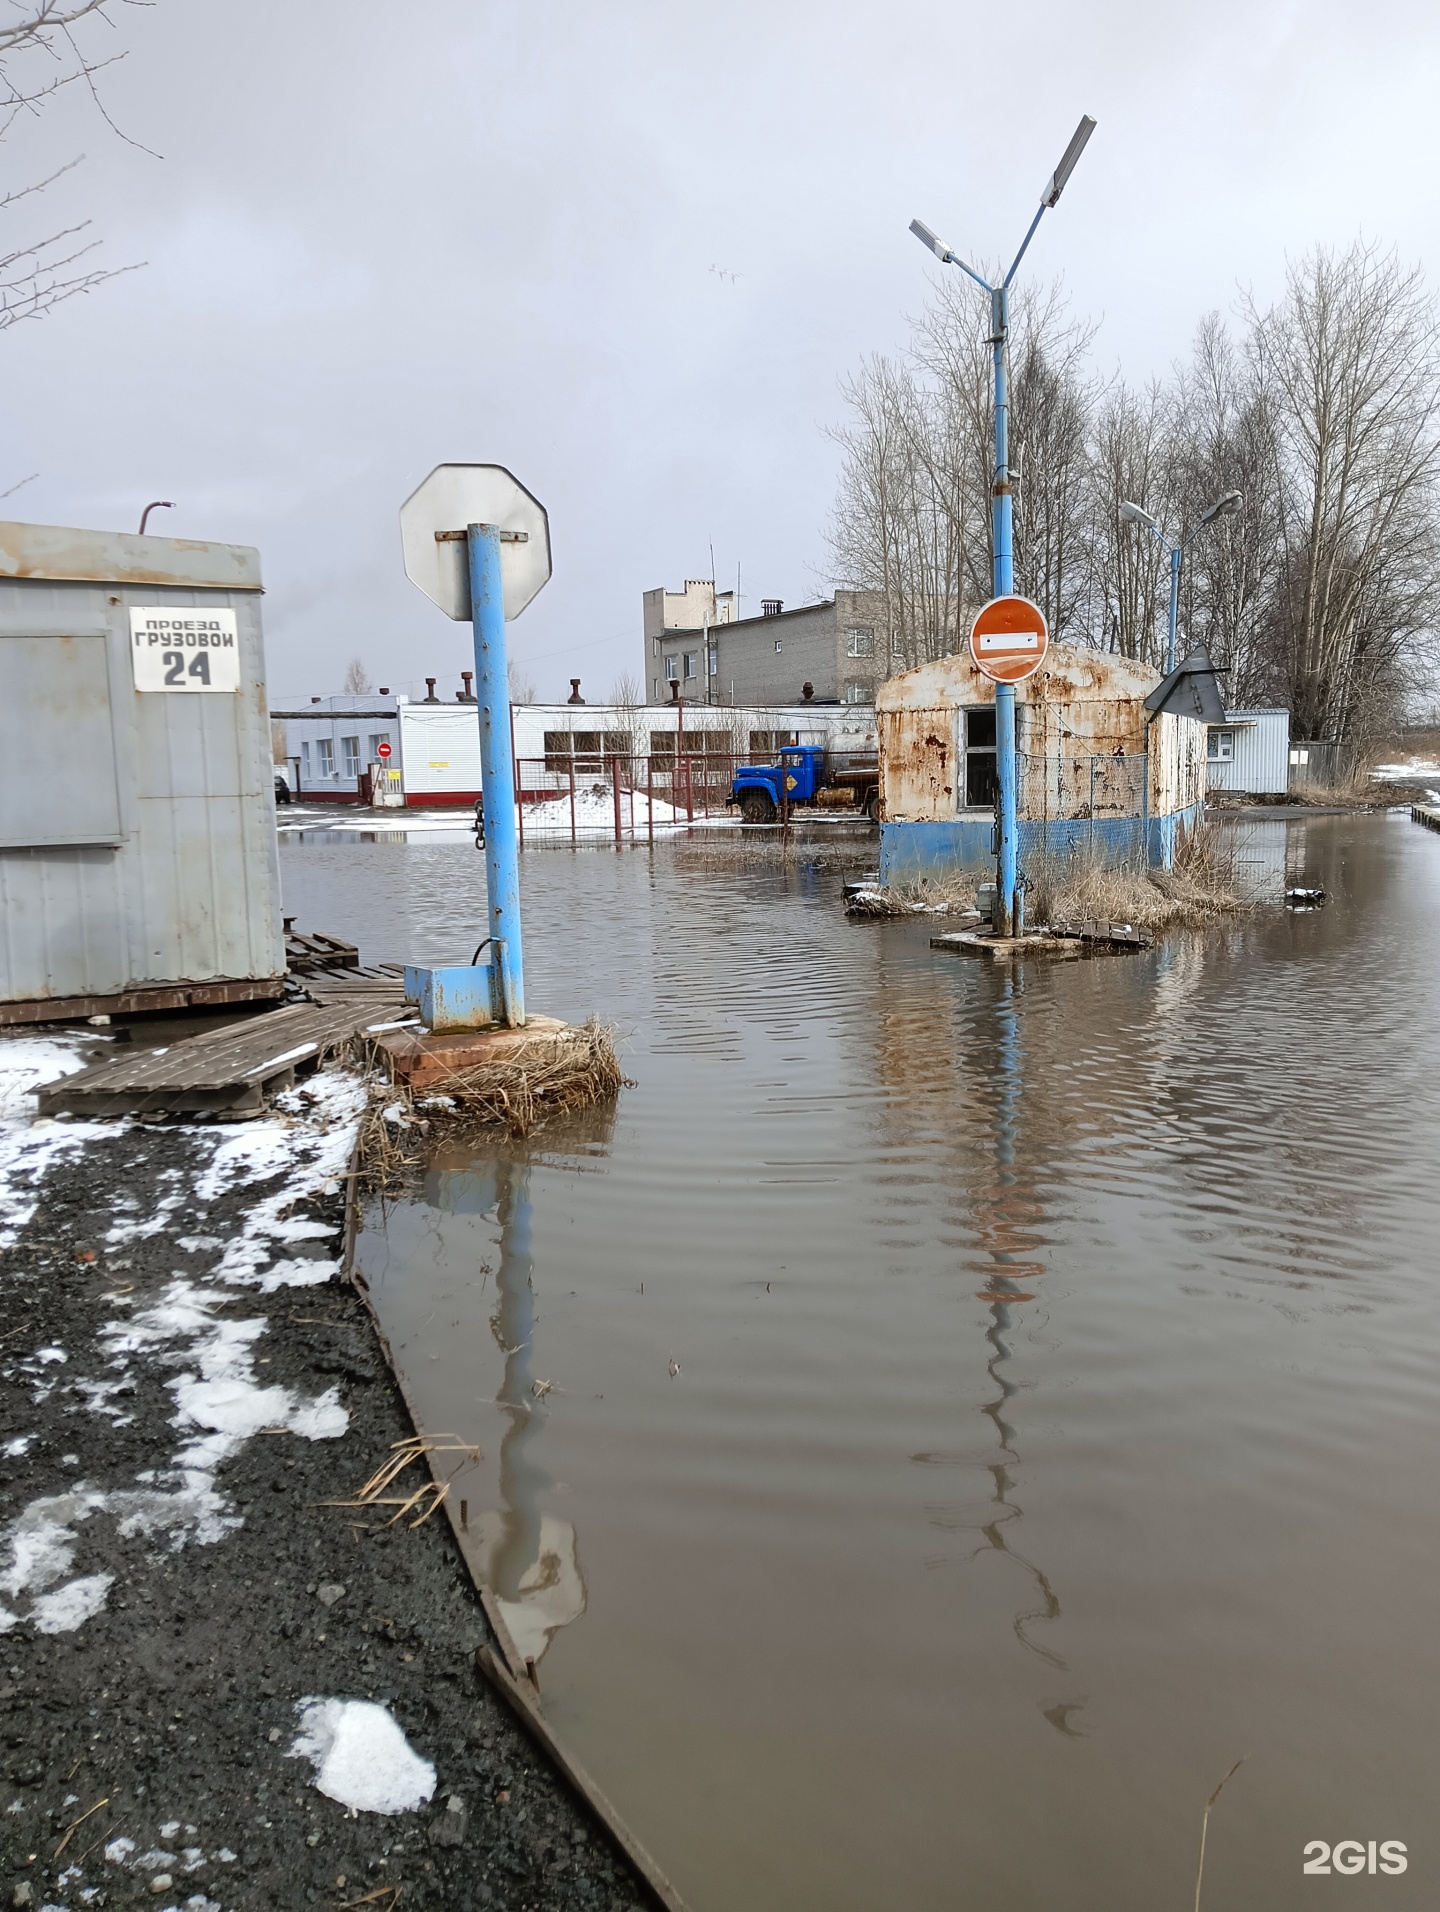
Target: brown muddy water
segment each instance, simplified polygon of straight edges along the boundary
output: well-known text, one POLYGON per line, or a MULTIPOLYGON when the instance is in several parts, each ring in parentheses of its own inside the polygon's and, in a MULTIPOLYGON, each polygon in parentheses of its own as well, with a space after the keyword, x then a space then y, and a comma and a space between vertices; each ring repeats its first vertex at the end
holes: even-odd
MULTIPOLYGON (((1440 1685, 1440 1169, 1440 840, 1397 816, 1319 819, 1246 831, 1254 875, 1273 897, 1284 869, 1333 893, 1318 913, 1264 909, 1240 924, 1136 954, 1009 972, 929 950, 927 922, 847 924, 835 871, 688 850, 527 853, 524 864, 529 1003, 554 1014, 614 1018, 634 1082, 613 1117, 556 1125, 533 1142, 437 1159, 417 1197, 370 1219, 360 1254, 429 1424, 480 1443, 485 1459, 462 1483, 475 1542, 539 1668, 549 1717, 699 1912, 863 1912, 902 1906, 1129 1912, 1192 1906, 1203 1802, 1234 1759, 1248 1755, 1211 1816, 1204 1906, 1297 1909, 1335 1898, 1409 1909, 1440 1900, 1436 1722, 1440 1685), (1318 1882, 1301 1871, 1310 1841, 1404 1841, 1408 1871, 1318 1882)), ((478 938, 480 868, 466 838, 376 842, 302 834, 285 849, 286 909, 383 957, 462 960, 478 938)))

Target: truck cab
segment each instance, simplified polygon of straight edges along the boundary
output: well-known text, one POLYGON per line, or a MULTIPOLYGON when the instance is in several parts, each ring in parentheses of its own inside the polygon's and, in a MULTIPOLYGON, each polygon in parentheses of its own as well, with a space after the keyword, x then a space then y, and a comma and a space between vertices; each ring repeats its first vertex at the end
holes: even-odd
POLYGON ((824 749, 814 745, 792 745, 781 748, 776 764, 742 766, 737 770, 727 802, 738 806, 745 821, 753 823, 770 823, 776 821, 781 810, 783 778, 783 797, 786 804, 811 804, 824 782, 824 749))
POLYGON ((873 822, 879 818, 878 759, 872 752, 842 753, 833 758, 819 745, 794 745, 781 748, 776 764, 744 766, 737 771, 727 803, 737 805, 747 823, 765 824, 777 822, 783 807, 808 806, 835 811, 858 811, 873 822))

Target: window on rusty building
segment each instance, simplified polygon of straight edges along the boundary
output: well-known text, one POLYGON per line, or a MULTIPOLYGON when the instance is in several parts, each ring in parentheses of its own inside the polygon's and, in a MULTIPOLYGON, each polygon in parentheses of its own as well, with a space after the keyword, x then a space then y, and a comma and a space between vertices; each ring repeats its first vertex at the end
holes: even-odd
POLYGON ((994 705, 964 710, 961 714, 963 745, 963 806, 969 808, 993 808, 998 790, 998 778, 996 764, 996 719, 994 705))

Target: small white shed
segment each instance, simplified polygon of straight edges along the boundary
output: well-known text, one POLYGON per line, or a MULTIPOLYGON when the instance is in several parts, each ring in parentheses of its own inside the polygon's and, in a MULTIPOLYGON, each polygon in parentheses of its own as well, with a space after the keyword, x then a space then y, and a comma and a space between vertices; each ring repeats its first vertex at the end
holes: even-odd
POLYGON ((1213 724, 1208 727, 1206 765, 1206 790, 1263 795, 1282 795, 1289 789, 1289 712, 1283 708, 1227 712, 1224 724, 1213 724))
POLYGON ((0 522, 0 704, 7 722, 0 766, 0 1024, 260 999, 280 994, 285 965, 260 606, 259 553, 247 547, 0 522))

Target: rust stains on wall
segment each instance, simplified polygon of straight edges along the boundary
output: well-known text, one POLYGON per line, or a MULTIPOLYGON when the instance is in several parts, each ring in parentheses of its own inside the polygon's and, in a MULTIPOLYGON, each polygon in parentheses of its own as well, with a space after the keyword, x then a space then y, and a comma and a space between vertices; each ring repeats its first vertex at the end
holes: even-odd
MULTIPOLYGON (((1168 713, 1150 723, 1143 701, 1161 680, 1155 671, 1134 661, 1076 646, 1053 645, 1037 674, 1017 687, 1017 748, 1020 755, 1020 816, 1055 820, 1171 814, 1204 800, 1205 725, 1168 713)), ((876 696, 883 819, 890 822, 948 820, 964 813, 963 712, 993 706, 995 688, 965 653, 927 663, 884 682, 876 696)))

